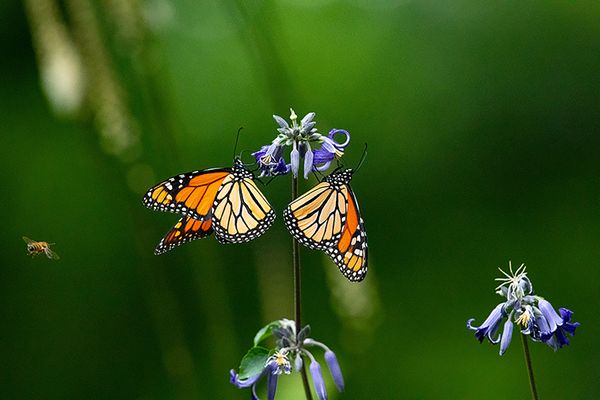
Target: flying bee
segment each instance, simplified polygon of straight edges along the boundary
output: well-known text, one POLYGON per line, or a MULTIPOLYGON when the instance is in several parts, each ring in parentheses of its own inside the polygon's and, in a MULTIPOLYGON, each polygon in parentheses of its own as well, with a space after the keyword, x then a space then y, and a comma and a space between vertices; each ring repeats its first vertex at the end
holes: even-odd
POLYGON ((29 255, 34 256, 38 255, 38 254, 43 252, 48 258, 56 260, 60 258, 55 252, 50 249, 50 245, 56 244, 54 243, 40 242, 32 240, 24 236, 23 235, 23 239, 27 244, 27 250, 29 255))

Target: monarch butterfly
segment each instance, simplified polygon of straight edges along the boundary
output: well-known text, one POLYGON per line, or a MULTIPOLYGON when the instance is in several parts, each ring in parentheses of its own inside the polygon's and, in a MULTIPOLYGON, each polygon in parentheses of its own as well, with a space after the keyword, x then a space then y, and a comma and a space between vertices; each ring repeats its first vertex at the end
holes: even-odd
POLYGON ((146 207, 156 210, 182 214, 183 216, 163 238, 154 251, 157 256, 183 243, 210 235, 214 230, 217 240, 221 243, 240 243, 247 242, 263 234, 274 222, 275 214, 270 204, 253 181, 254 177, 253 173, 246 169, 239 158, 235 158, 233 168, 217 168, 191 172, 174 176, 149 189, 143 199, 143 203, 146 207))
POLYGON ((284 222, 290 233, 301 243, 310 248, 324 251, 337 265, 344 276, 351 281, 363 281, 367 272, 367 238, 356 198, 349 184, 353 173, 353 169, 348 169, 338 172, 333 172, 305 194, 292 201, 284 211, 284 222))

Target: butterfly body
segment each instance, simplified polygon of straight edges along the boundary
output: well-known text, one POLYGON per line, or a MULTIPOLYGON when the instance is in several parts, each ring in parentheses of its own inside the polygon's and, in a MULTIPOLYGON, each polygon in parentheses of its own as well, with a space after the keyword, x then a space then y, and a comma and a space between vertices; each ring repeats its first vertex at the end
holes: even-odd
POLYGON ((155 210, 178 213, 184 216, 177 223, 163 238, 155 250, 155 254, 161 254, 183 243, 202 238, 214 233, 218 241, 222 244, 247 242, 263 234, 272 224, 275 218, 275 214, 267 200, 254 183, 254 176, 251 171, 247 170, 239 159, 236 159, 232 168, 215 168, 177 175, 166 180, 150 189, 144 197, 143 204, 155 210))
POLYGON ((367 237, 356 199, 350 185, 353 172, 350 168, 342 171, 332 173, 310 190, 290 203, 284 212, 284 220, 287 228, 298 241, 309 248, 324 251, 336 264, 345 277, 352 281, 362 281, 366 275, 368 264, 368 258, 367 237))

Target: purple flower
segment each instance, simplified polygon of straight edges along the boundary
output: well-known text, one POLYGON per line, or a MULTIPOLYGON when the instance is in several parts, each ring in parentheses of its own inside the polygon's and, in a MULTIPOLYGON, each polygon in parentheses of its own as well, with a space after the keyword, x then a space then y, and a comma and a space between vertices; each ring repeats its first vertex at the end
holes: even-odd
POLYGON ((498 343, 499 338, 494 339, 493 337, 496 333, 498 329, 499 325, 501 321, 505 316, 503 309, 506 303, 500 303, 495 307, 484 322, 478 327, 472 326, 473 318, 467 321, 467 328, 471 330, 475 330, 475 337, 479 340, 480 344, 484 339, 486 336, 490 342, 494 344, 498 343))
POLYGON ((325 359, 338 391, 342 392, 344 389, 344 381, 338 361, 334 352, 330 350, 327 350, 324 355, 325 359))
POLYGON ((556 351, 557 349, 569 344, 570 343, 565 333, 571 336, 574 336, 576 328, 581 324, 577 322, 571 324, 572 311, 564 308, 560 308, 559 310, 561 321, 560 325, 557 325, 557 329, 553 333, 545 342, 556 351))
POLYGON ((256 391, 256 386, 263 377, 267 377, 266 387, 269 400, 274 399, 280 374, 291 374, 291 360, 294 359, 294 369, 298 372, 302 370, 306 359, 310 359, 309 369, 312 376, 314 388, 320 400, 328 398, 321 368, 309 348, 317 347, 324 350, 324 357, 338 391, 344 391, 344 381, 338 361, 334 352, 330 350, 328 346, 309 337, 310 329, 308 325, 297 331, 295 321, 283 319, 268 324, 257 332, 254 339, 255 346, 249 350, 240 363, 240 373, 243 378, 232 369, 230 373, 232 384, 239 388, 251 388, 251 395, 253 400, 259 400, 256 391), (258 345, 271 336, 276 339, 276 349, 270 351, 258 345))
POLYGON ((310 365, 310 370, 313 380, 313 384, 319 400, 327 400, 328 398, 326 391, 324 382, 319 363, 317 361, 313 360, 310 365))
POLYGON ((472 318, 467 323, 467 328, 475 331, 476 337, 481 343, 486 336, 492 344, 500 344, 500 356, 506 352, 511 342, 512 335, 515 325, 519 328, 521 334, 530 336, 533 341, 546 343, 555 350, 569 344, 568 335, 573 336, 579 323, 571 323, 572 311, 560 307, 558 314, 548 301, 533 293, 533 286, 527 275, 524 264, 520 266, 514 273, 509 262, 510 274, 501 270, 505 277, 496 279, 502 282, 496 289, 496 293, 504 297, 506 301, 497 305, 484 322, 478 327, 472 326, 472 318), (500 322, 507 317, 501 335, 496 337, 500 322))
POLYGON ((283 146, 273 143, 268 146, 264 146, 258 151, 252 154, 255 158, 261 172, 260 176, 275 176, 285 174, 289 171, 289 167, 282 156, 283 150, 283 146))
POLYGON ((239 388, 246 388, 251 387, 252 399, 258 399, 256 392, 256 385, 263 376, 267 375, 267 396, 269 400, 273 400, 275 396, 278 380, 278 376, 284 373, 289 375, 291 371, 291 367, 286 351, 277 351, 267 359, 263 369, 259 371, 255 374, 247 378, 240 379, 238 374, 232 369, 230 372, 230 383, 239 388))
POLYGON ((278 136, 272 141, 271 145, 263 146, 259 151, 252 153, 255 158, 261 172, 260 176, 275 176, 285 174, 291 171, 296 178, 303 160, 303 175, 307 180, 312 170, 323 171, 327 170, 334 159, 343 156, 345 147, 349 144, 350 135, 347 131, 340 129, 332 129, 327 136, 321 135, 315 127, 314 112, 306 114, 298 124, 297 115, 291 110, 291 125, 280 116, 272 115, 278 125, 278 136), (290 164, 286 163, 283 153, 284 147, 292 147, 290 154, 290 164), (344 134, 344 139, 342 143, 338 143, 333 137, 338 134, 344 134))
POLYGON ((538 307, 544 317, 548 323, 549 329, 550 332, 554 332, 557 328, 557 326, 562 325, 563 320, 556 312, 551 304, 546 300, 540 298, 538 302, 538 307))
POLYGON ((314 151, 313 163, 317 171, 325 171, 330 167, 331 163, 336 157, 339 158, 344 154, 344 149, 349 143, 350 139, 350 135, 346 130, 338 129, 332 129, 326 137, 323 137, 321 147, 314 151), (342 133, 345 137, 344 142, 340 144, 334 140, 334 136, 339 133, 342 133))

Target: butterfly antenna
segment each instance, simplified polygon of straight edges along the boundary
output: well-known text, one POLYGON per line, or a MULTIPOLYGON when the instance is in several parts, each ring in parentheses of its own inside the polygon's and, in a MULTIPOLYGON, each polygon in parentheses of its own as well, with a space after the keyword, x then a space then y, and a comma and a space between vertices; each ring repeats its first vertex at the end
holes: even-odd
POLYGON ((266 183, 264 182, 263 182, 262 178, 256 178, 256 181, 260 182, 262 185, 266 187, 267 186, 275 179, 275 177, 271 177, 266 183))
POLYGON ((365 143, 365 147, 364 148, 363 153, 359 162, 357 166, 354 170, 354 172, 356 172, 360 169, 366 158, 367 154, 367 143, 365 143))
MULTIPOLYGON (((241 151, 239 156, 242 161, 245 153, 249 153, 251 156, 252 154, 251 150, 247 149, 245 149, 241 151)), ((244 166, 249 167, 247 166, 252 166, 256 164, 255 162, 252 162, 248 163, 243 163, 244 166)))
POLYGON ((240 134, 243 128, 244 127, 240 127, 237 132, 236 137, 235 144, 234 146, 232 158, 235 159, 237 147, 239 140, 240 134))

